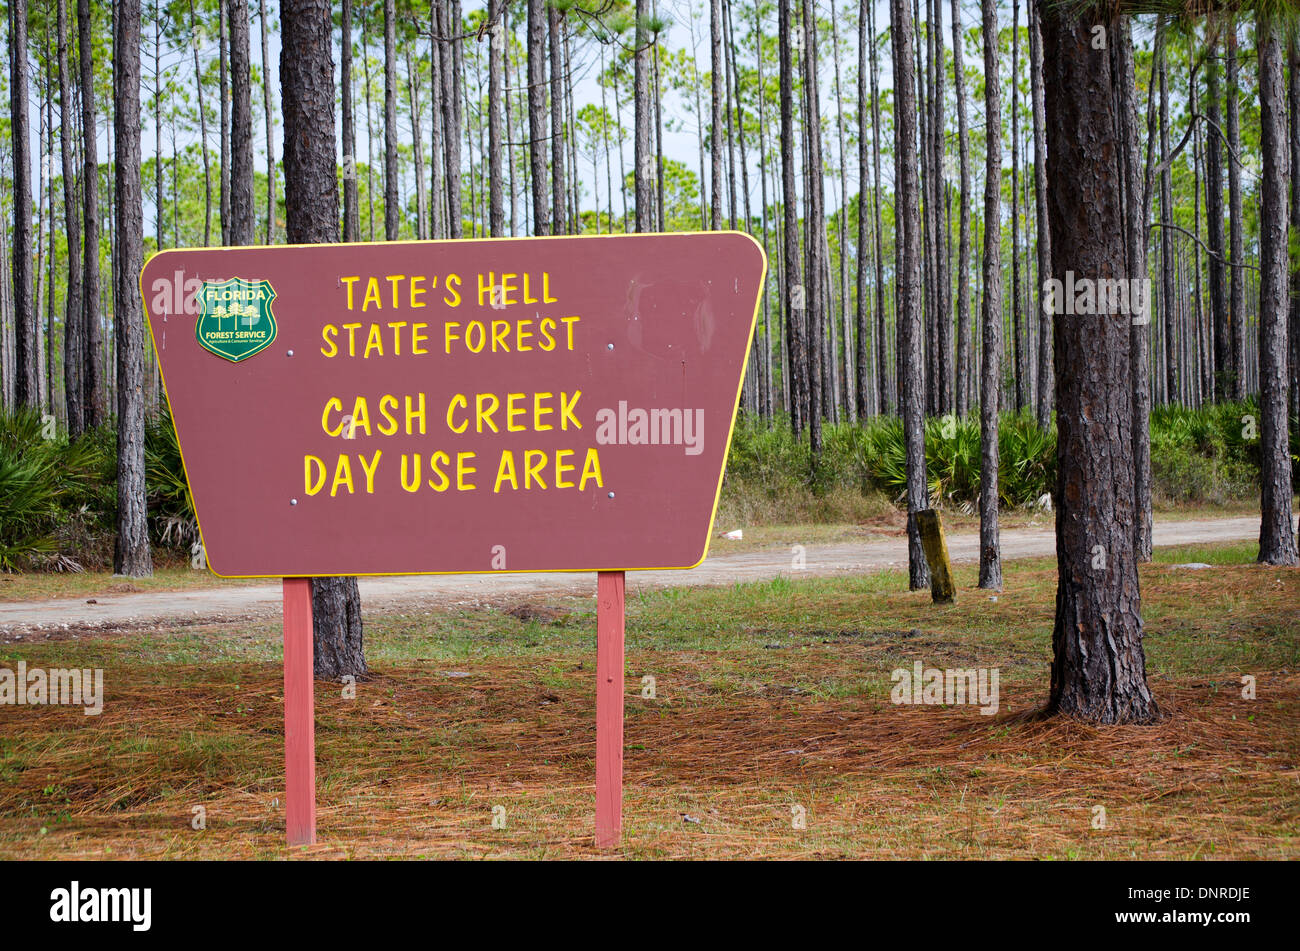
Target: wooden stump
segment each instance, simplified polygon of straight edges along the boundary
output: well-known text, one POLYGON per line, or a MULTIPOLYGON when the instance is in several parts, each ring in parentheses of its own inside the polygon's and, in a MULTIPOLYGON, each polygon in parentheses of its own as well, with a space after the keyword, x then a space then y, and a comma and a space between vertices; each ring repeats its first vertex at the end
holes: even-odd
POLYGON ((952 579, 948 550, 939 513, 932 509, 916 512, 916 520, 925 554, 930 570, 932 599, 933 603, 952 603, 955 598, 955 586, 952 579))

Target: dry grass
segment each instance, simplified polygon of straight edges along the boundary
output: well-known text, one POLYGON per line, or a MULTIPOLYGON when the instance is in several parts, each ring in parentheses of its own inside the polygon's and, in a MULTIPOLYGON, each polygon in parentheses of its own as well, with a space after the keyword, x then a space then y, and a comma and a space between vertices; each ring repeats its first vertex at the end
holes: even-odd
POLYGON ((123 578, 108 571, 62 572, 44 572, 32 571, 10 574, 0 573, 0 602, 12 602, 67 598, 85 598, 103 594, 119 594, 141 592, 163 592, 264 583, 264 579, 233 580, 220 578, 205 570, 195 570, 187 566, 170 565, 163 567, 155 566, 155 574, 148 578, 123 578))
MULTIPOLYGON (((1003 706, 1017 712, 986 718, 971 708, 896 707, 873 697, 815 701, 779 689, 720 699, 697 671, 666 656, 645 655, 639 665, 660 671, 658 699, 639 697, 639 676, 628 674, 625 855, 648 857, 864 857, 1299 858, 1300 676, 1276 674, 1259 679, 1259 702, 1242 701, 1232 683, 1161 685, 1155 689, 1166 718, 1147 728, 1102 728, 1032 716, 1039 691, 1004 690, 1003 706), (807 830, 791 827, 794 804, 806 810, 807 830), (1091 828, 1096 804, 1106 807, 1107 828, 1091 828)), ((564 690, 544 686, 534 662, 467 665, 469 677, 451 678, 427 665, 394 670, 362 684, 354 702, 324 684, 317 691, 320 845, 309 851, 335 857, 592 856, 594 678, 584 668, 564 690), (491 829, 492 806, 506 808, 507 830, 491 829)), ((173 670, 184 687, 141 683, 111 691, 105 713, 96 720, 67 709, 31 709, 19 736, 5 723, 8 753, 40 750, 39 763, 0 784, 0 856, 7 858, 256 858, 283 854, 279 670, 253 664, 211 680, 203 669, 173 670), (207 831, 189 828, 195 805, 207 809, 207 831)))
MULTIPOLYGON (((936 609, 888 575, 647 593, 629 599, 624 846, 613 855, 646 858, 1300 858, 1300 571, 1253 568, 1249 546, 1224 546, 1206 554, 1223 560, 1213 572, 1187 572, 1156 564, 1142 570, 1150 680, 1165 716, 1153 726, 1101 728, 1034 715, 1045 697, 1054 571, 1047 561, 1008 564, 1006 589, 996 604, 966 589, 955 606, 936 609), (888 670, 914 657, 936 666, 997 665, 1001 670, 1001 713, 985 717, 975 709, 891 705, 888 670), (1242 673, 1256 675, 1258 700, 1241 698, 1242 673), (656 677, 656 699, 639 695, 646 674, 656 677), (806 815, 807 829, 793 828, 794 806, 806 815), (1105 808, 1106 828, 1093 828, 1096 806, 1105 808)), ((301 854, 324 857, 599 857, 592 845, 594 794, 594 622, 589 608, 567 603, 565 611, 474 608, 366 618, 373 675, 349 701, 337 685, 317 684, 316 705, 320 844, 301 854), (493 806, 505 807, 507 828, 491 828, 493 806)), ((0 661, 105 667, 105 709, 98 718, 70 708, 0 707, 0 858, 272 858, 298 854, 283 847, 282 692, 274 624, 240 622, 6 646, 0 661), (206 809, 207 830, 191 829, 194 806, 206 809)))

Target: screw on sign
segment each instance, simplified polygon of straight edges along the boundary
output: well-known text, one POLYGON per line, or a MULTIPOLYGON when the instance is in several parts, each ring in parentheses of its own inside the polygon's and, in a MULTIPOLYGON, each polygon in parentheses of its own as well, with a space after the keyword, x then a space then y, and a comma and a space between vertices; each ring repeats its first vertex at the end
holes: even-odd
POLYGON ((695 567, 706 555, 767 264, 761 246, 743 233, 711 233, 176 250, 156 254, 141 272, 141 288, 209 569, 223 577, 284 578, 287 824, 292 844, 315 841, 310 577, 321 576, 510 571, 598 571, 597 841, 603 848, 617 844, 621 825, 624 571, 695 567))

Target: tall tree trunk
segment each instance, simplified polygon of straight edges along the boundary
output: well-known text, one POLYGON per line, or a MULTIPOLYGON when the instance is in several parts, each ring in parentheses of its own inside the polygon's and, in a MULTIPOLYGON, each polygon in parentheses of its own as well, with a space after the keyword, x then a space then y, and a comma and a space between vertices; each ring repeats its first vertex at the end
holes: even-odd
POLYGON ((447 238, 445 206, 446 202, 445 175, 445 149, 443 140, 442 113, 440 98, 443 94, 442 75, 443 70, 441 32, 439 25, 439 4, 430 3, 430 96, 431 100, 430 117, 430 149, 431 153, 430 172, 429 231, 433 238, 447 238))
POLYGON ((203 163, 205 200, 204 207, 204 247, 211 245, 212 192, 210 170, 210 159, 207 144, 206 119, 206 111, 204 95, 204 84, 199 53, 201 42, 201 34, 193 0, 189 0, 190 24, 195 38, 192 44, 195 71, 196 93, 200 125, 200 144, 203 163))
POLYGON ((153 575, 148 535, 145 471, 144 334, 142 302, 137 281, 143 264, 143 207, 140 172, 141 156, 140 80, 141 0, 118 0, 113 47, 115 164, 115 208, 120 260, 115 282, 114 315, 117 362, 117 506, 114 574, 136 577, 153 575))
POLYGON ((1013 0, 1012 39, 1012 62, 1010 107, 1011 111, 1012 199, 1011 230, 1011 261, 1012 345, 1014 368, 1015 408, 1018 413, 1028 405, 1026 370, 1023 349, 1020 284, 1020 201, 1019 168, 1020 145, 1019 130, 1019 43, 1018 0, 1013 0))
POLYGON ((927 86, 933 81, 933 31, 927 29, 924 56, 921 47, 922 19, 918 0, 913 0, 912 6, 917 106, 920 144, 919 149, 920 174, 919 187, 921 214, 921 240, 922 322, 924 368, 923 375, 923 411, 928 415, 938 414, 938 356, 936 286, 935 271, 938 256, 935 248, 936 228, 935 173, 931 166, 933 157, 932 136, 933 111, 926 93, 927 86))
MULTIPOLYGON (((858 102, 858 174, 856 273, 856 403, 858 419, 865 420, 871 411, 872 398, 869 369, 871 356, 868 346, 872 328, 872 315, 869 300, 869 255, 870 227, 868 186, 870 154, 868 108, 867 100, 869 43, 874 42, 874 36, 869 36, 867 10, 870 0, 861 0, 859 9, 857 98, 858 102)), ((877 338, 876 347, 880 347, 880 338, 877 338)))
MULTIPOLYGON (((1131 20, 1125 16, 1119 20, 1120 32, 1111 37, 1111 48, 1115 57, 1112 74, 1116 84, 1117 109, 1120 125, 1122 192, 1126 197, 1124 208, 1126 268, 1124 276, 1144 288, 1148 286, 1147 241, 1151 187, 1150 160, 1154 129, 1149 127, 1147 173, 1145 183, 1141 171, 1141 137, 1139 131, 1131 20)), ((1149 562, 1152 556, 1152 523, 1150 433, 1150 323, 1149 300, 1143 292, 1145 313, 1127 313, 1130 331, 1131 427, 1134 480, 1133 555, 1138 562, 1149 562)), ((1148 125, 1155 118, 1149 108, 1148 125)), ((1162 51, 1158 46, 1156 53, 1157 60, 1162 51)))
POLYGON ((37 404, 43 411, 53 415, 52 389, 50 385, 53 360, 50 345, 53 336, 54 312, 54 276, 53 113, 53 51, 50 45, 50 23, 47 15, 44 26, 44 47, 45 83, 37 83, 40 105, 42 130, 38 145, 40 156, 41 180, 37 216, 38 246, 35 275, 36 281, 35 292, 37 335, 37 404))
POLYGON ((1229 149, 1228 164, 1229 194, 1230 248, 1232 265, 1228 267, 1229 279, 1229 325, 1231 332, 1232 375, 1230 392, 1233 400, 1243 400, 1246 394, 1246 329, 1245 296, 1242 267, 1237 266, 1243 260, 1243 223, 1241 177, 1238 158, 1241 154, 1241 141, 1239 123, 1239 76, 1237 25, 1234 18, 1227 22, 1226 65, 1226 131, 1229 149))
POLYGON ((658 216, 655 204, 655 159, 651 150, 650 47, 653 41, 649 29, 649 0, 636 0, 636 15, 634 59, 634 169, 636 231, 641 232, 653 231, 657 228, 658 216))
MULTIPOLYGON (((1288 111, 1290 118, 1289 136, 1291 181, 1290 202, 1290 228, 1300 236, 1300 38, 1295 30, 1289 35, 1288 58, 1288 111)), ((1300 255, 1291 261, 1288 335, 1289 339, 1289 370, 1290 416, 1300 416, 1300 255)))
POLYGON ((1160 101, 1159 124, 1161 167, 1160 195, 1161 213, 1161 281, 1160 314, 1164 327, 1166 358, 1166 385, 1168 402, 1173 403, 1178 397, 1179 361, 1175 332, 1176 318, 1174 280, 1174 234, 1171 228, 1174 214, 1169 136, 1169 101, 1167 56, 1162 56, 1159 65, 1159 89, 1160 101))
MULTIPOLYGON (((1058 321, 1055 328, 1057 447, 1056 525, 1058 554, 1058 586, 1049 710, 1100 723, 1148 722, 1158 714, 1146 682, 1137 562, 1133 548, 1134 482, 1131 429, 1130 318, 1128 314, 1105 314, 1058 321)), ((1097 280, 1126 274, 1123 212, 1117 180, 1120 150, 1110 52, 1092 48, 1092 22, 1039 0, 1044 50, 1049 212, 1054 274, 1070 271, 1097 280)), ((1106 35, 1120 37, 1123 31, 1115 15, 1107 15, 1106 35)))
POLYGON ((805 238, 807 265, 806 281, 808 286, 807 303, 809 370, 809 394, 808 415, 810 442, 815 468, 822 449, 822 418, 833 404, 827 397, 826 378, 830 375, 824 359, 827 303, 826 258, 824 253, 826 232, 824 206, 822 152, 818 81, 817 24, 807 0, 801 0, 805 38, 804 87, 806 98, 806 125, 809 147, 806 160, 810 180, 806 200, 805 238))
POLYGON ((1223 228, 1222 135, 1221 93, 1219 87, 1218 42, 1216 38, 1211 41, 1205 62, 1206 80, 1205 114, 1208 119, 1205 159, 1206 214, 1208 221, 1207 239, 1211 319, 1214 347, 1214 399, 1221 401, 1231 397, 1232 358, 1228 306, 1226 298, 1225 249, 1223 228))
POLYGON ((960 213, 958 265, 955 390, 955 409, 958 416, 965 419, 969 412, 969 380, 972 362, 971 345, 970 277, 971 225, 970 202, 971 181, 969 135, 963 56, 963 35, 960 6, 960 0, 951 0, 952 34, 954 66, 954 87, 957 105, 960 172, 960 213))
POLYGON ((82 328, 85 349, 84 408, 86 428, 94 428, 103 424, 105 411, 103 358, 101 348, 100 311, 100 250, 99 169, 97 157, 96 121, 93 76, 93 27, 89 0, 78 0, 78 40, 80 68, 83 172, 82 177, 83 220, 84 228, 82 290, 83 295, 82 328))
POLYGON ((1287 407, 1287 223, 1288 143, 1281 46, 1284 24, 1280 14, 1259 11, 1257 25, 1262 167, 1260 217, 1259 371, 1260 375, 1261 502, 1260 563, 1277 565, 1297 565, 1297 544, 1292 529, 1292 463, 1290 458, 1287 407))
POLYGON ((65 408, 69 438, 74 441, 83 432, 86 422, 85 397, 85 330, 83 318, 80 218, 76 192, 74 145, 75 131, 78 127, 74 112, 68 56, 68 23, 67 0, 57 0, 57 52, 60 107, 60 140, 64 195, 65 235, 67 244, 67 288, 64 317, 64 374, 65 408))
MULTIPOLYGON (((517 236, 519 224, 516 179, 516 170, 514 148, 516 141, 514 130, 510 92, 512 79, 513 59, 511 44, 514 34, 509 21, 509 4, 501 3, 500 8, 501 21, 499 37, 505 54, 503 58, 503 72, 504 88, 503 93, 505 149, 505 166, 508 171, 508 187, 510 210, 509 236, 517 236)), ((610 216, 612 222, 612 189, 609 196, 610 216)), ((602 109, 604 101, 604 87, 602 83, 602 109)), ((607 170, 609 165, 607 152, 607 170)))
MULTIPOLYGON (((762 243, 766 251, 768 246, 767 135, 766 112, 764 108, 766 87, 763 66, 761 11, 757 4, 754 8, 756 46, 757 111, 762 243)), ((768 419, 772 419, 774 407, 772 371, 772 354, 770 296, 765 282, 762 295, 762 348, 760 413, 768 419)))
MULTIPOLYGON (((287 241, 291 244, 333 243, 338 239, 338 197, 335 158, 331 4, 326 0, 281 0, 282 43, 280 61, 281 96, 284 125, 284 161, 287 241)), ((356 578, 313 578, 314 673, 317 678, 336 680, 346 676, 361 677, 367 673, 359 595, 356 578)))
POLYGON ((276 166, 274 142, 274 106, 269 66, 269 34, 270 30, 266 7, 266 0, 259 0, 259 16, 261 28, 261 44, 263 92, 266 132, 267 176, 267 213, 264 243, 269 245, 274 242, 275 237, 276 183, 276 166))
POLYGON ((254 168, 252 132, 251 91, 250 17, 244 0, 224 0, 228 4, 231 30, 230 64, 232 98, 231 121, 231 188, 229 245, 248 245, 254 243, 255 214, 254 207, 254 168))
POLYGON ((422 126, 420 120, 422 108, 422 97, 420 87, 420 75, 414 64, 414 42, 406 45, 405 54, 407 77, 406 87, 407 91, 409 112, 412 122, 412 146, 414 157, 416 197, 415 233, 418 240, 425 240, 428 236, 428 195, 425 176, 425 156, 422 139, 422 126))
MULTIPOLYGON (((545 152, 547 133, 546 104, 546 61, 545 44, 547 25, 544 0, 527 0, 527 81, 528 91, 529 149, 533 198, 533 228, 536 235, 550 234, 550 218, 546 156, 545 152)), ((640 194, 640 179, 638 171, 638 198, 640 194)), ((640 0, 638 7, 638 23, 640 18, 639 5, 645 1, 640 0)), ((638 43, 642 33, 638 27, 638 43)), ((638 138, 638 160, 640 155, 638 138)))
POLYGON ((461 39, 462 20, 460 0, 437 0, 441 9, 443 35, 445 39, 442 56, 444 146, 446 157, 446 182, 449 238, 463 238, 464 228, 462 201, 461 147, 460 140, 462 129, 461 86, 463 74, 461 39))
POLYGON ((489 121, 488 168, 489 190, 489 223, 491 236, 499 237, 505 234, 502 159, 503 148, 502 137, 502 85, 504 66, 504 52, 506 37, 504 22, 504 0, 489 0, 489 88, 488 101, 489 121))
MULTIPOLYGON (((658 231, 662 232, 666 231, 665 215, 666 207, 664 192, 664 170, 662 92, 662 84, 660 72, 660 55, 657 32, 656 32, 651 52, 651 86, 653 97, 654 120, 655 178, 655 209, 654 224, 658 231)), ((657 0, 651 0, 651 14, 653 22, 658 23, 657 0)))
POLYGON ((32 240, 32 196, 28 91, 27 26, 27 0, 11 0, 9 7, 11 131, 13 145, 14 231, 12 252, 15 341, 15 400, 18 406, 39 407, 39 384, 38 330, 33 283, 32 240))
POLYGON ((920 200, 917 167, 917 116, 913 54, 914 35, 911 9, 905 0, 890 0, 896 135, 895 153, 897 253, 897 356, 902 384, 901 403, 905 439, 909 553, 909 586, 914 591, 928 586, 930 578, 917 526, 917 513, 929 507, 924 438, 924 382, 922 377, 921 250, 920 200))
POLYGON ((392 242, 398 238, 400 213, 398 158, 398 137, 396 103, 396 25, 395 0, 384 0, 384 67, 385 89, 385 239, 392 242))
MULTIPOLYGON (((341 95, 343 152, 343 242, 356 242, 360 240, 359 206, 356 160, 356 137, 353 105, 352 54, 352 0, 342 0, 340 48, 341 64, 341 95)), ((418 116, 413 120, 418 124, 418 116)))
POLYGON ((553 1, 547 4, 550 75, 551 144, 552 233, 557 235, 568 234, 566 182, 566 173, 564 99, 564 66, 562 52, 562 15, 553 1))
POLYGON ((874 18, 875 2, 867 2, 868 30, 871 34, 870 68, 871 76, 873 191, 875 287, 876 302, 877 380, 879 413, 889 415, 898 401, 893 376, 888 370, 888 349, 884 295, 883 231, 880 197, 881 182, 880 133, 881 126, 878 83, 878 61, 874 18))
MULTIPOLYGON (((1002 590, 999 518, 999 452, 998 429, 1001 400, 1003 336, 1000 242, 1001 200, 1001 138, 993 131, 986 138, 983 268, 980 414, 981 418, 980 536, 979 588, 1002 590)), ((981 0, 984 43, 985 112, 988 131, 1001 129, 1001 117, 997 0, 981 0)))
POLYGON ((932 114, 932 139, 934 179, 933 197, 935 202, 933 218, 935 239, 935 289, 937 348, 937 408, 940 414, 951 413, 954 407, 953 392, 952 294, 949 256, 950 240, 945 211, 947 181, 945 157, 946 145, 944 110, 945 102, 945 48, 942 25, 942 0, 930 0, 932 6, 928 31, 933 35, 934 75, 931 92, 932 114))
MULTIPOLYGON (((162 111, 161 52, 162 13, 159 0, 153 0, 153 14, 155 33, 154 66, 154 88, 153 103, 154 107, 155 147, 155 224, 156 250, 162 250, 164 246, 164 236, 163 225, 164 217, 162 135, 162 111)), ((153 400, 149 399, 149 404, 153 405, 153 400)))
POLYGON ((233 243, 230 237, 231 215, 231 93, 229 57, 229 46, 230 40, 228 0, 217 0, 219 23, 219 69, 220 127, 220 214, 223 246, 229 246, 233 243))
MULTIPOLYGON (((1195 318, 1197 332, 1197 342, 1201 355, 1198 371, 1201 394, 1200 405, 1214 398, 1214 350, 1212 322, 1205 319, 1203 303, 1203 270, 1201 262, 1202 243, 1201 238, 1201 196, 1203 152, 1201 142, 1201 123, 1194 126, 1192 138, 1194 195, 1193 200, 1193 235, 1195 318)), ((1189 70, 1188 99, 1193 114, 1198 113, 1198 85, 1195 70, 1189 70)))
POLYGON ((710 127, 710 208, 709 227, 714 230, 722 230, 723 200, 723 65, 721 10, 721 0, 710 0, 710 58, 711 104, 710 127))
POLYGON ((791 421, 795 434, 801 434, 804 422, 806 354, 805 347, 806 292, 800 277, 799 241, 794 163, 793 67, 790 0, 778 0, 780 131, 782 179, 784 286, 783 291, 789 370, 784 380, 789 397, 791 421))
POLYGON ((1047 313, 1044 289, 1052 274, 1050 228, 1047 217, 1046 133, 1044 123, 1044 95, 1041 27, 1037 5, 1031 0, 1029 7, 1029 38, 1034 147, 1034 182, 1036 221, 1037 269, 1037 311, 1038 319, 1037 392, 1036 409, 1038 426, 1045 431, 1051 426, 1054 384, 1052 356, 1052 316, 1047 313))

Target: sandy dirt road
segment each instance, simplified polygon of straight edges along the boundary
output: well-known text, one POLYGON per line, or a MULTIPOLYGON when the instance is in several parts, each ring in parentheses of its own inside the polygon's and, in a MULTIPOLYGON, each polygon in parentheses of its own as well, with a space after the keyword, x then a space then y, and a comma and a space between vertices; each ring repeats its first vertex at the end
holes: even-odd
MULTIPOLYGON (((275 615, 281 610, 281 585, 273 584, 204 589, 185 592, 150 592, 96 595, 94 605, 80 598, 0 603, 0 637, 8 638, 29 631, 96 628, 113 629, 153 627, 166 622, 228 620, 275 615)), ((732 584, 788 576, 855 574, 906 567, 906 538, 900 537, 862 543, 806 546, 804 569, 794 567, 791 549, 783 548, 727 555, 724 541, 715 541, 705 562, 690 571, 640 571, 628 573, 629 591, 660 587, 732 584)), ((368 610, 398 610, 428 605, 499 603, 536 597, 595 593, 593 573, 521 573, 361 578, 361 595, 368 610)), ((1157 521, 1154 528, 1154 545, 1165 546, 1257 539, 1259 530, 1259 517, 1157 521)), ((1001 535, 1003 560, 1053 555, 1055 551, 1054 531, 1047 528, 1005 530, 1001 535)), ((978 534, 964 533, 948 535, 950 556, 956 563, 978 561, 978 534)))

